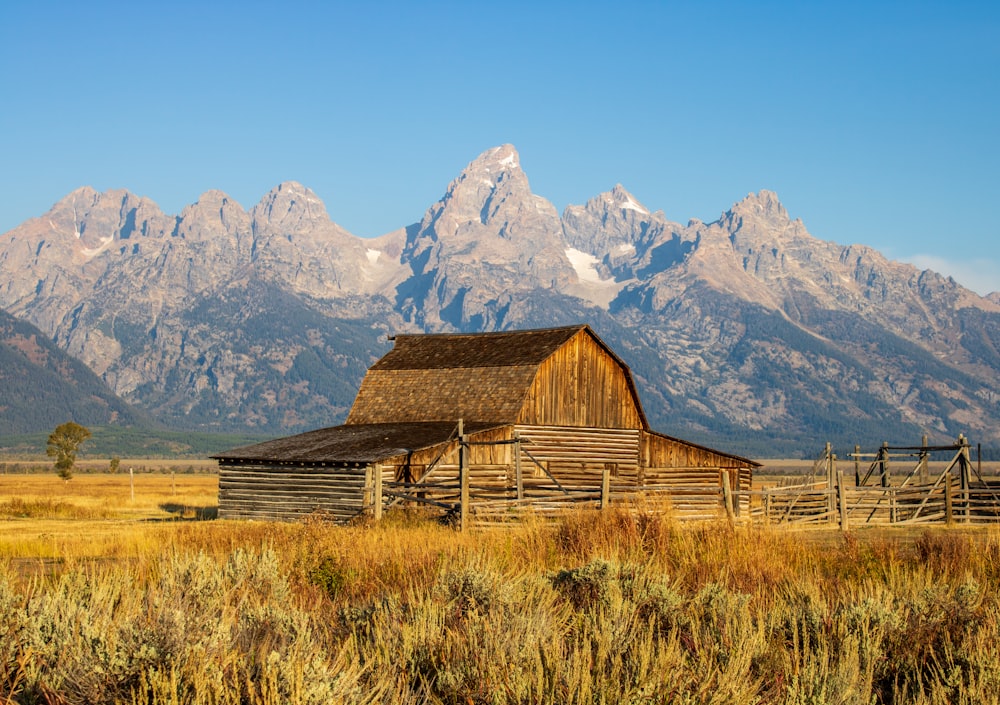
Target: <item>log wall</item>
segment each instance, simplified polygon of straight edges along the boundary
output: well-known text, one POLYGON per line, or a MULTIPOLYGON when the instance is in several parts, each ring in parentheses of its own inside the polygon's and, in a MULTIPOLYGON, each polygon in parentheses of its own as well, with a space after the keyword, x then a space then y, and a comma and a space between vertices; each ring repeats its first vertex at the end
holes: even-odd
MULTIPOLYGON (((470 434, 466 454, 470 507, 502 509, 530 504, 532 508, 557 509, 576 504, 637 498, 646 495, 671 504, 682 518, 713 518, 724 512, 722 477, 726 469, 736 501, 735 514, 749 511, 749 497, 740 490, 749 490, 752 468, 723 468, 718 465, 641 466, 642 453, 659 460, 693 460, 704 463, 730 458, 695 448, 693 453, 683 448, 683 444, 657 436, 643 446, 643 432, 638 429, 596 428, 523 424, 470 434), (522 482, 518 487, 518 465, 522 482)), ((460 501, 460 444, 458 438, 438 446, 391 458, 376 466, 351 466, 220 462, 220 518, 297 520, 315 513, 341 523, 373 509, 377 490, 372 472, 382 472, 383 506, 402 503, 430 504, 446 510, 455 508, 460 501)))
POLYGON ((365 497, 366 467, 284 465, 278 464, 236 465, 220 462, 219 473, 219 517, 225 519, 297 520, 313 514, 341 522, 348 521, 363 511, 365 497))
POLYGON ((609 467, 612 485, 636 485, 640 483, 639 462, 639 429, 585 428, 520 425, 515 429, 522 440, 520 460, 524 477, 541 478, 546 474, 536 463, 541 464, 559 483, 574 487, 600 487, 605 466, 609 467))

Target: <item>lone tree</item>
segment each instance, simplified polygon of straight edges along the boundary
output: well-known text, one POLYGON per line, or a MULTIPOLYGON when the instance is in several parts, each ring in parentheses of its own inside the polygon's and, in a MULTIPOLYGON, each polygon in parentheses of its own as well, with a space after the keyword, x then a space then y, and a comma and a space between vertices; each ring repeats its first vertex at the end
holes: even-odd
POLYGON ((54 465, 59 477, 67 481, 72 477, 78 449, 81 444, 91 436, 91 432, 85 427, 71 421, 60 425, 49 435, 46 451, 47 455, 56 459, 54 465))

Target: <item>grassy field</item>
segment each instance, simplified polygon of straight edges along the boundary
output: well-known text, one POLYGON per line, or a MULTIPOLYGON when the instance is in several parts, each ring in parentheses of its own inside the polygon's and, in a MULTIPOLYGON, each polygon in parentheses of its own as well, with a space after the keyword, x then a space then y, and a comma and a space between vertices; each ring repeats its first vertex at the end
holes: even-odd
POLYGON ((415 514, 395 514, 375 526, 214 521, 217 481, 212 474, 135 473, 135 499, 127 474, 79 475, 66 484, 53 475, 0 475, 0 703, 894 703, 994 703, 1000 701, 1000 538, 998 529, 814 531, 732 528, 725 524, 680 525, 666 517, 590 511, 571 515, 557 523, 529 522, 511 529, 460 533, 415 514))
POLYGON ((130 473, 126 471, 115 474, 78 474, 66 483, 53 474, 0 474, 0 556, 23 558, 84 558, 117 556, 127 552, 130 545, 152 540, 155 546, 169 538, 169 533, 157 532, 158 525, 186 519, 213 518, 217 514, 218 475, 160 472, 130 473))

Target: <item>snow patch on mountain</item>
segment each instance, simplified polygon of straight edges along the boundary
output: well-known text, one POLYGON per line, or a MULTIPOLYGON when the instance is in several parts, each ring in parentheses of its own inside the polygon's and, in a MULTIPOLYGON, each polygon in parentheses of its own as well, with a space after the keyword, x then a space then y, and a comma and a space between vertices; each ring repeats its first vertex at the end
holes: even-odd
POLYGON ((95 248, 84 248, 81 253, 89 260, 108 249, 114 241, 114 237, 112 234, 101 239, 100 244, 95 248))
POLYGON ((611 302, 628 282, 620 282, 612 278, 602 279, 597 269, 599 261, 595 256, 577 249, 570 247, 564 251, 578 277, 579 282, 568 287, 566 293, 586 300, 597 306, 607 310, 611 302))
POLYGON ((631 198, 631 197, 627 197, 625 201, 620 204, 622 209, 636 211, 644 214, 648 214, 648 210, 643 207, 631 198))
POLYGON ((578 277, 582 282, 599 283, 603 282, 596 268, 599 261, 596 257, 588 253, 572 248, 567 248, 565 252, 578 277))

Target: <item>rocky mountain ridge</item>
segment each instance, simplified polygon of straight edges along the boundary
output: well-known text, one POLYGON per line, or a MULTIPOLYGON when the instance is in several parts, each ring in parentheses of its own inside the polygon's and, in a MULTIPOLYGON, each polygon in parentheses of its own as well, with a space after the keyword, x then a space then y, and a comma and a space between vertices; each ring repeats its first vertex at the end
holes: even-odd
POLYGON ((640 203, 620 185, 560 214, 550 202, 532 193, 516 149, 507 144, 484 152, 454 179, 418 222, 374 240, 355 237, 333 222, 316 194, 295 181, 280 184, 248 211, 220 191, 209 191, 177 216, 166 215, 151 201, 126 192, 78 189, 46 213, 0 236, 0 307, 35 324, 104 379, 118 394, 169 424, 201 428, 258 428, 277 433, 336 423, 343 418, 366 367, 387 349, 385 334, 404 331, 487 330, 588 322, 632 365, 650 418, 660 430, 714 442, 793 444, 872 431, 945 437, 961 431, 1000 443, 1000 295, 981 297, 938 274, 888 260, 870 247, 819 241, 767 191, 751 194, 710 223, 693 220, 682 226, 640 203))

